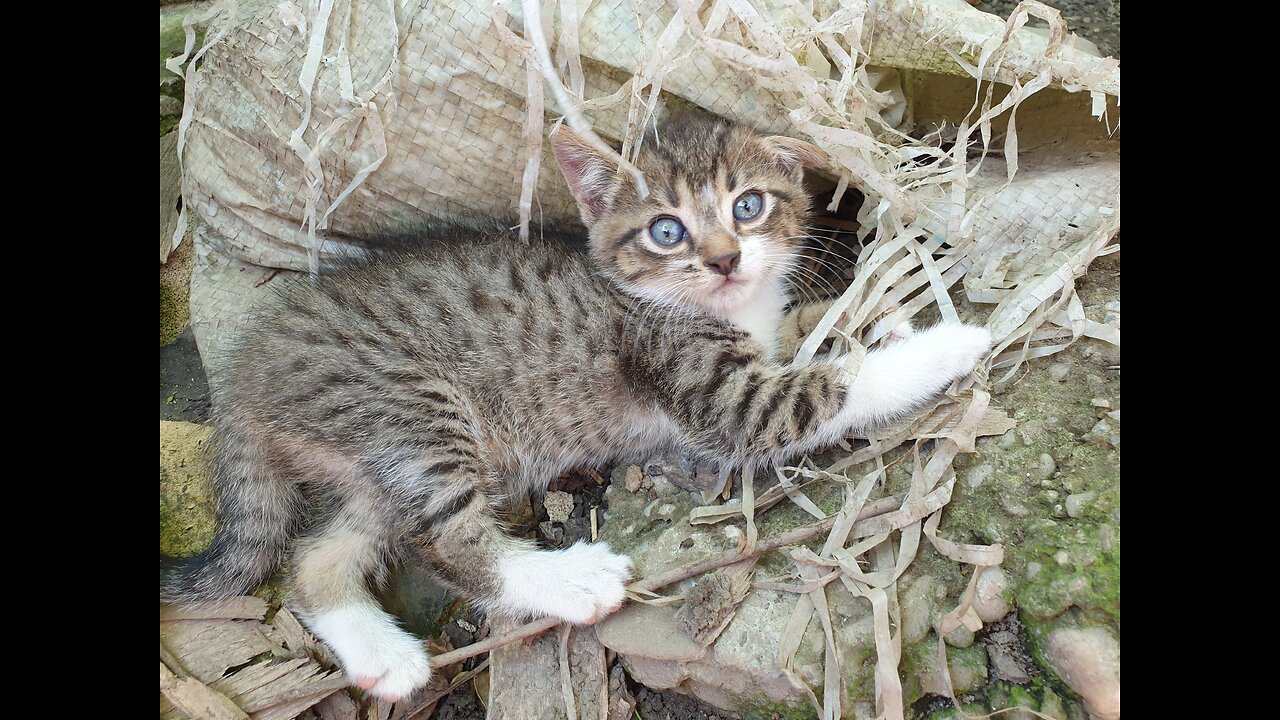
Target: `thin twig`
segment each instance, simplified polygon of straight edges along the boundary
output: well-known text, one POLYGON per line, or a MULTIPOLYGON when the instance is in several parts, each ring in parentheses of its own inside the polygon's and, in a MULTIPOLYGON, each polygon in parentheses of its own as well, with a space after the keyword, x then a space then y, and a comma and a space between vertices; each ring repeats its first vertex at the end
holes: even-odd
POLYGON ((561 623, 560 619, 552 617, 544 617, 521 626, 507 635, 496 638, 492 637, 482 641, 435 656, 430 659, 431 668, 441 668, 492 650, 511 643, 546 631, 561 623))

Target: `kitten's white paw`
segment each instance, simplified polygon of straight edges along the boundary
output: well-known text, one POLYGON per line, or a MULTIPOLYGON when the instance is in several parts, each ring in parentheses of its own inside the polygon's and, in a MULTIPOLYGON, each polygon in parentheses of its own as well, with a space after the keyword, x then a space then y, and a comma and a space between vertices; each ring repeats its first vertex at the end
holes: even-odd
POLYGON ((959 323, 944 323, 915 334, 911 339, 912 345, 928 355, 936 366, 939 374, 951 381, 967 376, 988 352, 993 344, 993 339, 989 331, 984 327, 959 323))
POLYGON ((428 683, 432 674, 428 656, 420 640, 396 626, 389 616, 375 608, 352 606, 320 613, 309 623, 314 632, 334 650, 352 682, 384 700, 394 702, 404 698, 428 683))
POLYGON ((504 559, 498 564, 503 586, 500 602, 505 608, 520 613, 554 616, 575 624, 592 624, 617 609, 625 598, 625 586, 630 577, 631 564, 629 558, 612 553, 605 542, 590 544, 580 542, 571 547, 555 551, 532 551, 504 559))

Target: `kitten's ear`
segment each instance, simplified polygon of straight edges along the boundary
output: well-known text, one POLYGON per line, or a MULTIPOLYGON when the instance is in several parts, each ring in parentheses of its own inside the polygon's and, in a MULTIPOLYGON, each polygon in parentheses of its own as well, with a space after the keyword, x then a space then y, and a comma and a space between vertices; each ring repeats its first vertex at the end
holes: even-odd
POLYGON ((565 125, 561 125, 550 137, 551 143, 559 165, 578 204, 585 224, 590 227, 598 217, 603 207, 606 195, 613 186, 617 170, 615 163, 603 156, 591 145, 565 125))
POLYGON ((821 149, 810 143, 786 136, 775 135, 764 137, 762 141, 766 148, 776 157, 779 165, 796 181, 803 180, 803 167, 822 167, 829 163, 829 156, 821 149))

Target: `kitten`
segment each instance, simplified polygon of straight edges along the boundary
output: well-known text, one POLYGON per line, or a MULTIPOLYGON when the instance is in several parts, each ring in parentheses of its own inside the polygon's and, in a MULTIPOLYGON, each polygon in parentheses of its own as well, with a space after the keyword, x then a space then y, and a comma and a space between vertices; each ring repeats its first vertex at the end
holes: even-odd
POLYGON ((721 122, 686 120, 666 128, 638 159, 651 191, 641 200, 631 179, 565 127, 553 136, 553 147, 589 230, 587 253, 556 243, 521 243, 510 233, 474 234, 463 243, 436 242, 412 251, 398 251, 285 288, 243 337, 215 398, 214 471, 220 525, 210 550, 162 573, 162 598, 186 601, 247 593, 267 577, 293 546, 294 600, 312 631, 332 647, 355 683, 388 700, 403 697, 428 682, 431 672, 423 645, 380 607, 372 592, 395 562, 422 561, 447 585, 489 611, 591 623, 620 607, 631 564, 600 542, 550 552, 505 534, 493 511, 500 502, 544 485, 566 469, 673 448, 702 461, 733 464, 777 462, 913 410, 971 371, 991 345, 986 329, 941 325, 869 354, 852 382, 835 362, 791 368, 773 357, 786 296, 786 275, 795 266, 810 203, 802 184, 803 165, 821 162, 821 151, 803 142, 721 122), (316 505, 320 519, 304 526, 307 507, 316 505))

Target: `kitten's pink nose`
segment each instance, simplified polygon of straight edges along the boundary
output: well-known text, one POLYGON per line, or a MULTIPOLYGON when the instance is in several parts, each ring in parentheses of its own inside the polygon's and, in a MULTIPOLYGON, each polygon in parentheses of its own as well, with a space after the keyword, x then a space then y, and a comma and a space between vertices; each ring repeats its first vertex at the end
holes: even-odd
POLYGON ((715 272, 727 277, 736 269, 740 261, 741 253, 737 251, 725 254, 705 261, 706 265, 715 272))

